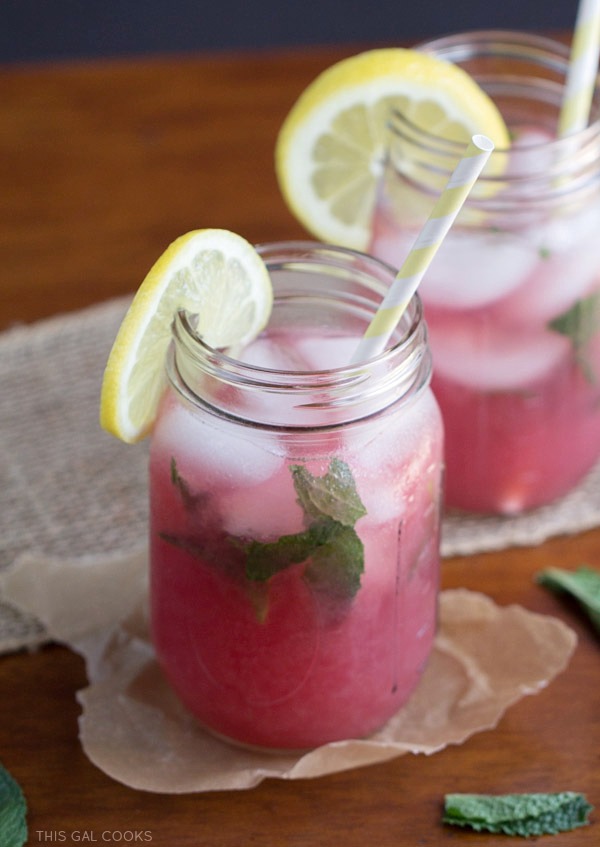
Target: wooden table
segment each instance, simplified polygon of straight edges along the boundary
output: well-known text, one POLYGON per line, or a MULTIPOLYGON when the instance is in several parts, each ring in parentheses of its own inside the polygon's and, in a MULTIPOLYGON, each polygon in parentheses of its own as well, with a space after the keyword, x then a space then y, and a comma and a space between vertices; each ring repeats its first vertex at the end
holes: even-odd
MULTIPOLYGON (((286 209, 277 189, 272 160, 276 133, 293 100, 320 70, 357 49, 341 49, 195 58, 180 57, 1 69, 0 74, 0 234, 2 265, 0 328, 81 307, 135 289, 166 243, 190 228, 209 226, 230 228, 255 241, 302 237, 304 233, 286 209)), ((443 827, 440 822, 443 795, 450 791, 583 791, 597 807, 591 826, 550 839, 553 847, 581 847, 600 843, 600 642, 573 606, 535 584, 532 576, 547 565, 573 568, 584 561, 600 567, 599 529, 577 536, 552 540, 536 548, 454 559, 443 563, 443 585, 481 590, 500 604, 514 603, 561 618, 579 633, 579 645, 568 669, 540 694, 525 698, 507 711, 498 728, 430 757, 403 756, 391 762, 310 781, 268 781, 249 791, 182 796, 158 796, 131 790, 109 779, 88 761, 78 743, 76 690, 86 684, 82 660, 65 649, 50 645, 36 653, 8 655, 0 658, 0 759, 20 782, 29 802, 30 844, 89 842, 126 844, 137 833, 153 844, 170 847, 338 847, 442 845, 499 845, 503 839, 443 827)))

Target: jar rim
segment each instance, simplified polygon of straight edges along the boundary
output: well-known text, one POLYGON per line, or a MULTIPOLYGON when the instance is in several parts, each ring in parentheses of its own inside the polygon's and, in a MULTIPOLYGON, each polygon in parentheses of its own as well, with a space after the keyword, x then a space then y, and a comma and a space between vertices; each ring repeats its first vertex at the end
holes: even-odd
MULTIPOLYGON (((564 42, 543 34, 506 29, 474 29, 425 40, 416 44, 414 49, 435 55, 445 60, 458 64, 463 61, 484 55, 512 58, 520 56, 535 65, 552 69, 566 77, 570 62, 570 47, 564 42), (522 50, 530 50, 529 55, 525 56, 522 50)), ((600 70, 596 75, 595 89, 596 115, 585 128, 569 137, 596 135, 600 132, 600 70)), ((550 142, 542 142, 540 146, 557 143, 566 139, 554 139, 550 142)), ((500 150, 496 152, 508 152, 500 150)))
MULTIPOLYGON (((512 206, 516 201, 533 207, 582 197, 597 184, 600 158, 600 73, 596 78, 591 118, 587 126, 563 137, 550 136, 558 120, 570 56, 569 46, 548 36, 510 30, 471 30, 421 42, 417 49, 464 67, 496 103, 516 118, 514 127, 526 131, 528 118, 533 127, 538 125, 537 119, 531 121, 529 103, 543 104, 538 126, 543 127, 543 135, 527 137, 527 144, 496 147, 465 205, 472 208, 480 204, 486 208, 512 206), (503 58, 513 60, 501 66, 494 60, 503 58), (516 68, 513 62, 520 59, 522 63, 516 68)), ((437 193, 463 154, 465 147, 463 142, 447 139, 420 128, 396 108, 388 120, 390 144, 388 155, 390 165, 402 172, 405 178, 422 190, 437 193)))
MULTIPOLYGON (((381 353, 365 362, 317 370, 287 370, 264 367, 246 362, 230 352, 213 348, 196 332, 192 315, 184 311, 176 312, 173 323, 173 346, 169 367, 171 382, 191 400, 206 403, 207 383, 226 385, 240 393, 264 392, 282 397, 290 406, 348 412, 352 421, 380 411, 393 402, 404 399, 429 384, 431 376, 431 361, 421 301, 418 295, 411 300, 392 344, 381 353), (201 389, 197 388, 196 373, 202 373, 201 389)), ((309 290, 314 295, 319 274, 328 268, 339 287, 332 293, 321 285, 319 305, 339 305, 340 313, 355 306, 365 311, 374 305, 374 300, 357 298, 353 292, 343 290, 339 273, 343 268, 355 283, 355 272, 371 282, 370 294, 385 294, 384 278, 390 284, 395 276, 395 268, 371 256, 350 249, 308 241, 266 242, 257 246, 275 280, 274 309, 300 309, 300 299, 294 300, 294 291, 282 298, 277 291, 277 271, 293 269, 307 277, 312 272, 313 288, 309 290), (375 270, 381 275, 379 279, 369 272, 375 270)), ((210 390, 209 406, 217 403, 218 392, 210 390)), ((221 409, 217 411, 235 416, 235 411, 221 409)), ((279 429, 283 422, 278 420, 271 424, 279 429)), ((259 421, 267 427, 271 422, 259 421)))
MULTIPOLYGON (((386 363, 408 351, 420 324, 424 319, 421 299, 417 291, 404 314, 411 320, 407 330, 389 347, 365 362, 315 370, 303 369, 292 370, 270 369, 245 362, 234 355, 210 346, 195 329, 193 315, 185 310, 178 310, 174 319, 173 331, 181 330, 207 359, 215 364, 221 363, 225 368, 236 368, 251 381, 255 373, 257 381, 262 383, 266 374, 285 375, 283 380, 306 377, 308 385, 311 376, 317 376, 324 381, 328 373, 335 379, 345 373, 349 375, 362 373, 365 366, 374 363, 386 363)), ((307 260, 309 255, 322 257, 321 265, 334 268, 340 266, 335 257, 364 264, 363 273, 378 269, 391 281, 396 276, 396 270, 391 264, 365 253, 345 247, 307 240, 289 240, 281 242, 262 242, 255 245, 255 249, 267 264, 289 254, 286 260, 296 263, 307 260)), ((381 300, 386 292, 381 282, 381 300)))
POLYGON ((570 56, 570 49, 566 43, 550 36, 534 32, 506 29, 473 29, 423 40, 415 45, 414 49, 427 52, 441 53, 445 47, 450 54, 454 51, 464 53, 468 45, 482 45, 492 43, 497 43, 499 49, 506 50, 509 46, 516 45, 520 47, 536 47, 536 55, 540 58, 544 55, 557 55, 568 64, 570 56))

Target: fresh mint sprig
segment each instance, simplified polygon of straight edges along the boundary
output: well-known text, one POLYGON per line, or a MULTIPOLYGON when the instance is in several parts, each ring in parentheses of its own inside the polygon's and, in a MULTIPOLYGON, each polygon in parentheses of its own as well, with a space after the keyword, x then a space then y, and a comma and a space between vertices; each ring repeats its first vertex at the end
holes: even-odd
POLYGON ((307 559, 326 542, 330 533, 331 524, 322 523, 313 525, 305 531, 300 533, 280 536, 276 541, 270 542, 249 541, 245 547, 247 556, 246 565, 246 576, 253 581, 263 582, 269 580, 272 576, 294 564, 302 563, 307 559))
POLYGON ((581 565, 576 571, 570 571, 554 567, 548 568, 538 574, 537 579, 538 583, 558 592, 566 592, 576 599, 585 611, 600 635, 600 572, 585 565, 581 565))
POLYGON ((359 518, 366 514, 366 510, 356 490, 355 482, 348 464, 337 458, 333 458, 325 475, 321 477, 314 476, 303 465, 294 465, 290 467, 298 500, 308 519, 331 518, 347 526, 353 526, 359 518))
POLYGON ((28 832, 26 819, 27 809, 26 802, 21 788, 8 771, 0 764, 0 844, 4 847, 21 847, 27 842, 28 832))
POLYGON ((251 540, 247 548, 246 576, 251 580, 265 581, 275 574, 291 565, 311 560, 304 573, 304 577, 315 591, 327 594, 331 599, 350 600, 359 591, 364 565, 364 549, 361 541, 354 529, 331 519, 314 522, 306 531, 293 535, 282 536, 275 542, 263 543, 251 540))
POLYGON ((584 795, 576 792, 553 793, 510 794, 502 795, 470 794, 449 794, 445 796, 443 822, 480 831, 525 837, 555 834, 589 824, 588 817, 593 808, 587 801, 584 795))
POLYGON ((291 535, 285 535, 272 542, 249 541, 246 546, 247 558, 246 575, 249 580, 265 581, 278 572, 294 564, 309 562, 303 576, 315 591, 326 593, 330 599, 351 600, 359 590, 364 569, 364 546, 354 528, 356 521, 367 513, 357 492, 354 479, 348 464, 337 458, 333 458, 324 476, 314 476, 302 465, 294 465, 290 467, 298 502, 303 510, 307 527, 304 531, 291 535))
MULTIPOLYGON (((332 601, 350 601, 359 590, 364 569, 364 546, 354 527, 356 522, 367 512, 358 494, 352 473, 347 463, 334 456, 324 476, 314 476, 304 465, 296 464, 290 466, 297 501, 303 510, 305 530, 294 534, 284 535, 273 541, 265 542, 213 531, 213 537, 182 537, 166 532, 159 533, 162 539, 194 556, 213 563, 223 559, 223 545, 229 545, 232 555, 245 560, 245 578, 254 583, 265 583, 277 573, 295 564, 307 563, 302 576, 316 593, 332 601)), ((210 524, 209 508, 205 502, 207 495, 195 493, 178 469, 176 460, 172 457, 170 469, 171 482, 178 491, 186 510, 196 513, 196 521, 210 524)))

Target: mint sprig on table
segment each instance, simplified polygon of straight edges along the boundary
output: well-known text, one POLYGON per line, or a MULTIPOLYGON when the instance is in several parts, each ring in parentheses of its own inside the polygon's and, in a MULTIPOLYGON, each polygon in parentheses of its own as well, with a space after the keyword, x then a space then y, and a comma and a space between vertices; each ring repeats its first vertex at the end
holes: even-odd
POLYGON ((562 792, 560 793, 542 793, 497 795, 477 794, 449 794, 445 796, 443 822, 480 831, 525 837, 559 833, 589 824, 588 817, 593 808, 587 801, 584 795, 576 792, 562 792))
POLYGON ((6 769, 0 764, 0 844, 4 847, 22 847, 27 841, 28 833, 26 819, 27 808, 25 799, 22 791, 18 784, 6 769))
POLYGON ((600 293, 598 292, 577 301, 569 309, 549 322, 548 328, 565 336, 571 341, 577 361, 587 381, 593 384, 597 382, 599 376, 595 372, 592 364, 589 360, 588 348, 592 339, 600 330, 600 293))
POLYGON ((351 600, 359 589, 364 568, 364 546, 354 528, 355 522, 367 512, 357 492, 349 466, 340 459, 333 458, 324 476, 314 476, 302 465, 290 466, 298 503, 302 507, 307 528, 299 533, 283 536, 272 542, 249 541, 245 546, 247 554, 246 575, 249 580, 265 581, 278 572, 292 565, 310 560, 303 576, 315 591, 324 592, 333 599, 351 600))
POLYGON ((537 582, 555 591, 567 593, 576 599, 588 615, 600 634, 600 572, 585 565, 581 565, 576 571, 570 571, 553 567, 543 570, 537 577, 537 582))

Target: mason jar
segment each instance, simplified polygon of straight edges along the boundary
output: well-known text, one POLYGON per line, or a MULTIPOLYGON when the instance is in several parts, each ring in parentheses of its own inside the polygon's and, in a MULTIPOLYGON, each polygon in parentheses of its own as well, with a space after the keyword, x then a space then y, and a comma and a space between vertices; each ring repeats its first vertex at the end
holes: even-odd
POLYGON ((393 277, 394 269, 374 259, 348 250, 309 243, 281 243, 258 247, 271 275, 275 304, 268 326, 246 349, 228 353, 209 347, 195 331, 193 316, 182 312, 175 316, 167 384, 152 437, 150 461, 151 630, 159 662, 179 697, 206 730, 239 744, 274 750, 304 749, 336 740, 366 736, 381 727, 406 701, 419 679, 430 652, 436 628, 439 564, 440 493, 443 449, 441 417, 430 387, 431 362, 420 300, 414 297, 385 352, 369 361, 350 365, 351 356, 393 277))
MULTIPOLYGON (((511 135, 510 149, 496 149, 420 285, 433 358, 433 389, 442 411, 446 436, 446 506, 473 512, 515 514, 557 500, 578 484, 600 459, 600 90, 596 84, 588 127, 560 138, 557 129, 570 53, 563 43, 526 33, 486 31, 460 34, 424 43, 419 49, 456 64, 468 72, 497 104, 511 135)), ((424 133, 395 112, 390 123, 388 155, 373 221, 370 253, 400 266, 463 149, 463 145, 424 133)))

